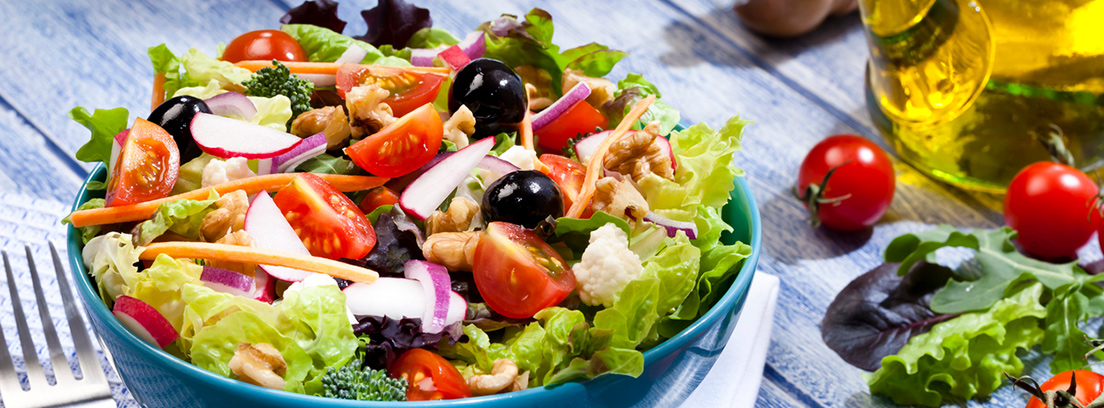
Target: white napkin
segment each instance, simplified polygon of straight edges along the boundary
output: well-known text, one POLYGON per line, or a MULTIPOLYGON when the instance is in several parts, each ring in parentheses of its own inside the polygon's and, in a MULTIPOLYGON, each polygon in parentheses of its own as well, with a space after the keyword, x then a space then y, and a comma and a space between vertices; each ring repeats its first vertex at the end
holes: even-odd
POLYGON ((708 374, 701 383, 681 406, 686 408, 713 407, 750 408, 754 406, 757 399, 766 356, 770 343, 771 333, 780 282, 776 276, 756 272, 749 290, 749 294, 729 342, 708 374))

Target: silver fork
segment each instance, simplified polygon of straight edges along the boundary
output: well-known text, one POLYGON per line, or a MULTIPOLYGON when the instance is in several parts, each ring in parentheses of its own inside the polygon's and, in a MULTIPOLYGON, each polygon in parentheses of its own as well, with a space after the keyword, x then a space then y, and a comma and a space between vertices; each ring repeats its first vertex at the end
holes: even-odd
POLYGON ((116 407, 112 394, 73 296, 57 250, 51 242, 50 247, 64 306, 77 355, 82 376, 80 380, 76 379, 62 348, 45 300, 39 277, 29 246, 25 246, 34 291, 56 381, 55 386, 50 386, 40 364, 18 293, 16 284, 6 250, 2 253, 17 329, 20 339, 30 388, 24 392, 17 376, 2 330, 0 330, 0 396, 7 408, 31 408, 64 407, 99 408, 116 407))

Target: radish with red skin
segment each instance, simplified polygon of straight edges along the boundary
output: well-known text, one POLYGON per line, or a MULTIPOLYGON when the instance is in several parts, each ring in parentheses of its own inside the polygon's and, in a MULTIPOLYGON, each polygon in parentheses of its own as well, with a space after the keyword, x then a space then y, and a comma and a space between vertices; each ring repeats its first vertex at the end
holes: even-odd
POLYGON ((192 120, 190 128, 193 138, 197 144, 203 151, 220 158, 243 157, 247 159, 262 159, 275 157, 292 149, 303 140, 296 136, 270 128, 238 120, 205 113, 197 113, 192 120))
POLYGON ((208 266, 204 266, 199 280, 207 287, 220 292, 227 293, 238 296, 248 297, 254 292, 254 278, 248 276, 241 273, 224 269, 208 266))
MULTIPOLYGON (((351 284, 344 289, 348 309, 356 316, 385 316, 393 319, 410 318, 424 319, 430 306, 423 284, 416 280, 409 279, 381 277, 371 284, 355 283, 351 284)), ((467 303, 463 297, 449 289, 447 293, 447 309, 442 328, 463 320, 467 311, 467 303)), ((423 319, 423 332, 431 333, 425 330, 426 323, 423 319)), ((439 304, 438 299, 433 299, 435 305, 439 304)))
POLYGON ((236 92, 226 92, 204 100, 213 115, 224 116, 237 116, 250 121, 257 112, 256 107, 251 100, 243 94, 236 92))
POLYGON ((254 286, 250 297, 255 300, 271 304, 273 303, 276 297, 275 291, 276 283, 276 279, 274 279, 262 269, 259 267, 254 270, 254 286))
MULTIPOLYGON (((284 217, 283 213, 276 205, 268 194, 257 194, 251 203, 246 213, 244 224, 244 229, 253 239, 258 248, 278 251, 307 256, 311 256, 309 251, 284 217)), ((298 282, 309 276, 312 272, 285 267, 266 265, 259 265, 262 269, 274 278, 284 281, 293 282, 298 282)))
POLYGON ((485 138, 466 147, 445 158, 426 171, 406 187, 400 198, 399 204, 406 213, 419 220, 424 220, 441 205, 450 193, 458 187, 465 177, 474 169, 493 147, 495 143, 494 138, 485 138))
POLYGON ((471 60, 458 45, 454 45, 440 52, 438 56, 446 66, 450 68, 454 71, 458 71, 470 62, 471 60))
POLYGON ((327 143, 324 133, 318 133, 309 137, 302 139, 302 141, 289 151, 272 158, 259 160, 257 174, 261 175, 290 172, 304 162, 323 153, 326 151, 327 143))
POLYGON ((154 307, 139 299, 125 295, 116 298, 112 311, 119 321, 139 337, 151 344, 163 349, 172 343, 179 337, 179 333, 165 317, 154 307))

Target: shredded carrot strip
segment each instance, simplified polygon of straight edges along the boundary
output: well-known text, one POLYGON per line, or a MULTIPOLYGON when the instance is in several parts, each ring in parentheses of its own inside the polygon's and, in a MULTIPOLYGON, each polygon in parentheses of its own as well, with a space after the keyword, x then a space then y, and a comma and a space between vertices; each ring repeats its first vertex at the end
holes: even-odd
POLYGON ((175 258, 193 258, 280 266, 320 273, 347 280, 371 284, 378 278, 378 273, 372 270, 324 258, 243 246, 212 243, 175 241, 171 242, 151 243, 138 257, 143 260, 154 260, 160 253, 175 258))
POLYGON ((530 151, 535 150, 534 145, 533 130, 532 125, 531 112, 527 109, 524 117, 521 123, 519 132, 522 146, 530 151))
MULTIPOLYGON (((281 61, 282 64, 288 67, 291 72, 297 74, 314 74, 335 75, 339 69, 345 63, 319 62, 307 62, 281 61)), ((389 66, 385 69, 397 69, 411 72, 426 73, 432 73, 446 75, 450 74, 450 69, 446 67, 391 67, 389 66)), ((248 60, 235 63, 236 66, 255 72, 263 68, 269 67, 273 66, 271 61, 261 60, 248 60)))
MULTIPOLYGON (((111 207, 75 211, 70 216, 73 227, 78 227, 144 220, 151 216, 161 204, 183 199, 200 200, 207 198, 212 190, 221 195, 238 190, 243 190, 250 195, 265 191, 269 192, 276 191, 288 185, 297 175, 292 173, 264 175, 237 180, 160 199, 125 206, 111 207)), ((340 191, 346 192, 366 190, 383 185, 390 179, 380 177, 322 174, 315 174, 330 183, 340 191)))
POLYGON ((579 196, 565 216, 573 218, 579 218, 587 207, 592 199, 596 189, 596 185, 603 168, 603 161, 611 146, 629 130, 633 123, 639 119, 656 99, 654 94, 640 100, 622 120, 615 129, 598 147, 593 155, 587 163, 586 176, 579 196))
POLYGON ((164 102, 165 96, 164 84, 166 80, 164 73, 157 73, 154 78, 151 102, 151 110, 156 109, 157 106, 164 102))

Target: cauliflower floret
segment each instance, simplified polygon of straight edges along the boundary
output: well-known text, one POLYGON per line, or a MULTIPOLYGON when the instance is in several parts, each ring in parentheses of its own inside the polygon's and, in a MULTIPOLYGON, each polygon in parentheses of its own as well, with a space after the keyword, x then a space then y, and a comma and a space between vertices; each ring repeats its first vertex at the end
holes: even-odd
POLYGON ((582 256, 582 260, 572 268, 576 279, 578 292, 583 303, 594 306, 600 305, 612 307, 622 289, 630 282, 636 279, 643 271, 642 263, 639 257, 628 248, 628 235, 614 224, 607 224, 591 232, 588 246, 582 256))
POLYGON ((255 176, 257 175, 248 167, 248 160, 241 157, 235 157, 225 160, 213 159, 202 170, 201 186, 206 187, 255 176))

